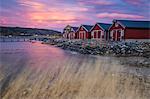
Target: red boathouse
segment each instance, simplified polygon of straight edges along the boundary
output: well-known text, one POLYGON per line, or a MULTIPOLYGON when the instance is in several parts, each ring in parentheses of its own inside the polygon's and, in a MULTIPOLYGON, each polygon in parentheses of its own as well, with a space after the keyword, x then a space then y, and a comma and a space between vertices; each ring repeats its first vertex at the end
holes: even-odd
POLYGON ((81 25, 78 29, 76 33, 76 38, 79 39, 90 39, 91 38, 91 34, 90 31, 93 26, 89 25, 81 25))
POLYGON ((114 20, 112 25, 109 29, 110 33, 109 35, 109 39, 112 41, 119 41, 126 40, 124 41, 129 40, 146 40, 150 39, 150 21, 141 21, 125 20, 114 20))
POLYGON ((75 27, 68 25, 64 28, 63 33, 63 37, 67 39, 75 39, 75 34, 78 28, 79 27, 75 27))
POLYGON ((91 39, 97 39, 106 41, 108 37, 109 32, 108 31, 108 30, 111 25, 112 24, 101 23, 97 23, 92 27, 91 32, 91 39))

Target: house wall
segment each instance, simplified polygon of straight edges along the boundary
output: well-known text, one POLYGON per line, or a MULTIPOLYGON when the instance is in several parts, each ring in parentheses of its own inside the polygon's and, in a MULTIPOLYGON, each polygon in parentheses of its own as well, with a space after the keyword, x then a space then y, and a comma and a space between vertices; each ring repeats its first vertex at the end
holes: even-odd
POLYGON ((69 39, 69 34, 71 30, 71 25, 70 27, 69 25, 65 27, 63 31, 64 35, 63 33, 63 36, 65 39, 69 39))
POLYGON ((63 38, 68 39, 68 33, 64 33, 63 36, 63 38))
POLYGON ((105 31, 96 24, 93 29, 91 30, 91 38, 94 38, 95 39, 95 38, 102 38, 103 40, 106 40, 107 37, 107 35, 106 35, 107 33, 105 33, 105 31), (95 32, 101 31, 101 33, 98 33, 98 35, 97 35, 97 33, 94 33, 95 32), (97 37, 97 36, 99 36, 97 37), (93 35, 92 34, 93 34, 93 35), (103 35, 103 36, 102 36, 103 35))
POLYGON ((125 28, 119 24, 117 23, 112 23, 114 24, 110 27, 109 32, 108 40, 112 41, 123 40, 124 40, 124 34, 125 28), (123 32, 120 34, 117 32, 119 31, 123 32), (122 36, 120 37, 117 36, 122 36), (118 40, 118 38, 119 38, 119 39, 118 40))
POLYGON ((111 26, 109 30, 112 31, 110 30, 117 29, 123 29, 124 31, 123 25, 122 27, 119 23, 117 27, 116 24, 118 23, 113 23, 113 25, 111 26))
POLYGON ((68 25, 64 28, 63 33, 63 38, 68 39, 75 39, 76 37, 75 33, 73 29, 70 25, 68 25))
POLYGON ((76 38, 79 39, 89 39, 91 35, 90 34, 90 33, 86 31, 83 27, 80 27, 78 31, 76 33, 76 38), (80 35, 82 35, 81 32, 84 32, 85 34, 85 38, 82 38, 84 37, 80 35))
POLYGON ((113 30, 117 31, 118 30, 123 30, 124 34, 123 32, 124 35, 122 39, 128 41, 126 40, 131 40, 129 39, 134 40, 135 39, 136 40, 140 39, 138 40, 142 39, 140 40, 149 39, 150 39, 150 29, 146 29, 134 28, 126 28, 124 29, 121 25, 117 23, 118 24, 116 27, 116 23, 113 23, 113 24, 109 30, 110 31, 109 36, 110 41, 112 39, 111 34, 112 36, 111 31, 113 30))
POLYGON ((150 29, 141 29, 135 28, 137 29, 133 28, 128 28, 126 29, 125 30, 125 39, 150 39, 150 29))
POLYGON ((69 39, 75 39, 75 33, 74 32, 70 32, 69 35, 69 39))

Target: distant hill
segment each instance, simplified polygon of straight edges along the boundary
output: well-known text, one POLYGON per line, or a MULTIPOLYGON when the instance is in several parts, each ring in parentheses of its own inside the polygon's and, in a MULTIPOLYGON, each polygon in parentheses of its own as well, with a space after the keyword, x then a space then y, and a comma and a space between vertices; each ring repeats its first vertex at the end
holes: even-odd
POLYGON ((12 36, 26 35, 62 35, 61 32, 55 30, 45 29, 31 28, 16 27, 8 27, 0 26, 0 35, 3 36, 14 35, 12 36))

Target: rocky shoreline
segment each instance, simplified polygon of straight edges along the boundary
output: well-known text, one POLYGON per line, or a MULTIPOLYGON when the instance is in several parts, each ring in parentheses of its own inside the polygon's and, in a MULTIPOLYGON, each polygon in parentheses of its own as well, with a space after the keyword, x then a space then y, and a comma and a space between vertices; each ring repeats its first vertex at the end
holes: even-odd
POLYGON ((135 56, 146 57, 150 57, 150 42, 103 42, 99 43, 99 41, 93 40, 90 41, 86 40, 79 40, 73 41, 69 40, 58 39, 54 40, 50 40, 43 43, 47 43, 61 48, 67 50, 78 52, 82 54, 100 55, 104 55, 109 56, 109 55, 114 56, 135 56))
POLYGON ((106 56, 124 57, 143 57, 142 60, 139 61, 138 62, 136 58, 134 62, 134 58, 132 61, 130 60, 129 59, 127 63, 121 63, 124 64, 135 65, 139 67, 150 67, 150 42, 102 42, 95 40, 75 40, 57 39, 52 39, 54 40, 49 40, 42 42, 44 43, 53 45, 59 47, 63 49, 77 52, 83 54, 97 55, 106 56))

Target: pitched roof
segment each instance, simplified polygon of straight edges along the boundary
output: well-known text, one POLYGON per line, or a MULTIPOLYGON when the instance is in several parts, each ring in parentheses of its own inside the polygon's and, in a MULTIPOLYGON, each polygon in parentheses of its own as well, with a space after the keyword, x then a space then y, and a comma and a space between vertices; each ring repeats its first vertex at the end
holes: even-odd
POLYGON ((86 30, 90 31, 93 26, 91 25, 82 25, 86 30))
POLYGON ((130 28, 150 28, 150 21, 140 21, 126 20, 113 20, 119 22, 124 26, 130 28))
POLYGON ((78 29, 78 27, 72 27, 72 29, 76 32, 78 29))
POLYGON ((69 27, 70 27, 72 26, 68 25, 63 29, 65 29, 69 27))
POLYGON ((96 23, 100 26, 105 30, 108 30, 111 25, 112 24, 100 23, 96 23))

